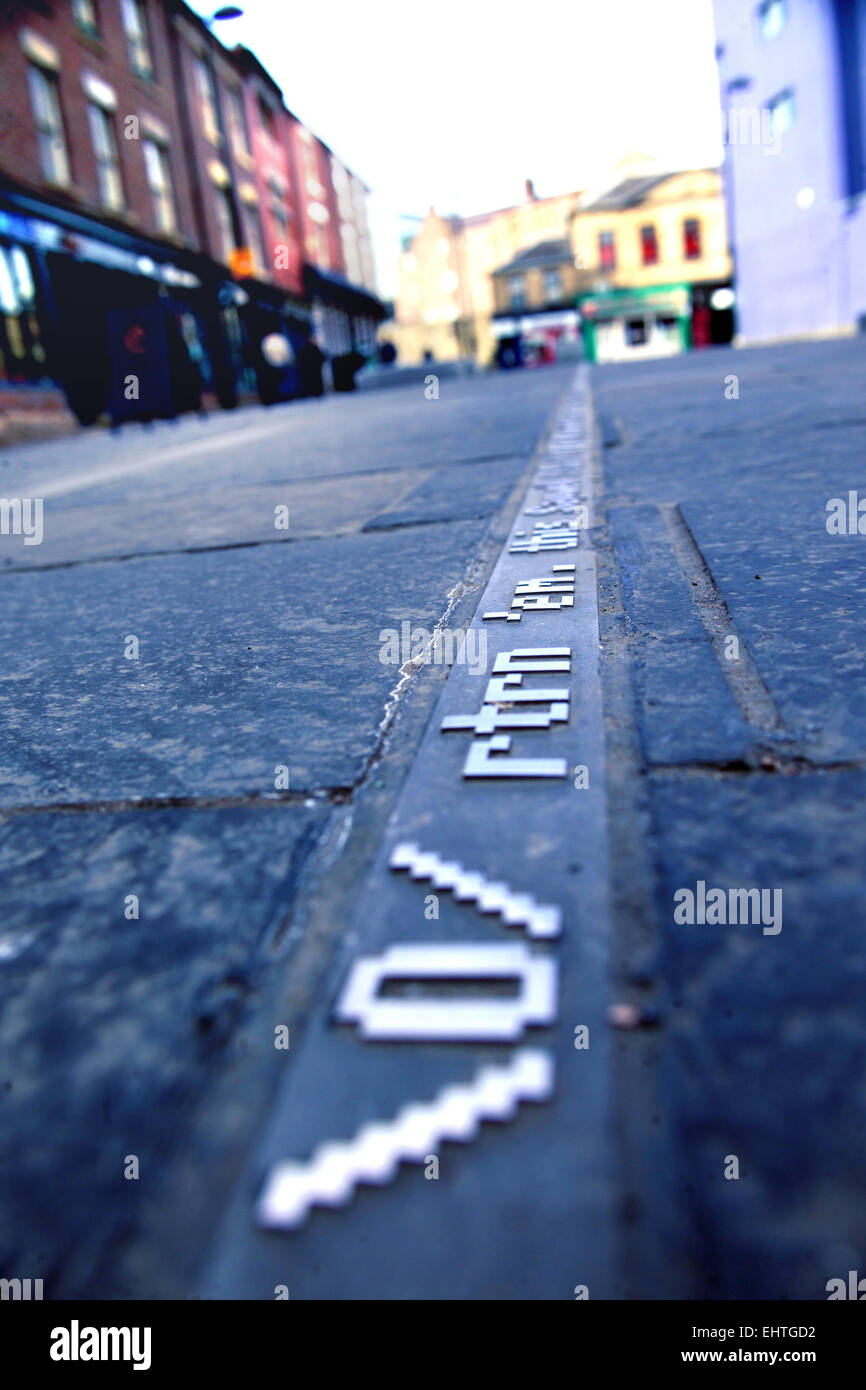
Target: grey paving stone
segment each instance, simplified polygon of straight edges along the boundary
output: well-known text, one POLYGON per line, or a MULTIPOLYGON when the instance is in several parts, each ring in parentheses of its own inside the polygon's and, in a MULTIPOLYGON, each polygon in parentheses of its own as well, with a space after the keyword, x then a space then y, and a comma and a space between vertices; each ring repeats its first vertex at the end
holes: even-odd
POLYGON ((645 754, 649 763, 725 762, 743 758, 754 741, 721 671, 708 636, 693 603, 657 506, 611 507, 609 519, 633 645, 634 677, 639 704, 639 726, 645 754))
POLYGON ((275 766, 288 766, 291 790, 353 784, 374 748, 388 694, 398 679, 398 667, 381 663, 379 633, 408 621, 430 629, 447 607, 447 593, 463 576, 480 540, 477 521, 415 532, 398 532, 221 552, 136 559, 118 564, 6 575, 0 629, 7 659, 0 677, 0 805, 274 793, 275 766), (139 637, 139 660, 124 659, 124 638, 139 637))
POLYGON ((0 1166, 4 1175, 0 1210, 0 1272, 46 1278, 45 1298, 70 1293, 106 1245, 135 1229, 140 1203, 154 1194, 171 1153, 222 1059, 254 1016, 255 999, 280 956, 276 940, 294 902, 300 874, 328 818, 328 809, 293 807, 18 815, 0 825, 0 880, 4 907, 0 936, 0 1166), (126 1155, 139 1157, 140 1180, 124 1179, 126 1155), (139 897, 139 920, 126 919, 127 897, 139 897))
POLYGON ((693 1297, 822 1299, 827 1280, 848 1271, 834 1266, 848 1251, 866 1255, 866 1213, 862 1199, 862 1161, 866 1121, 866 1097, 858 1080, 866 1070, 866 1033, 862 1004, 866 982, 866 946, 863 935, 863 865, 866 858, 866 772, 777 775, 655 774, 651 794, 660 876, 659 913, 662 935, 659 965, 668 988, 666 1040, 660 1068, 662 1104, 676 1141, 675 1173, 651 1178, 659 1191, 672 1176, 699 1274, 693 1297), (782 931, 769 936, 757 925, 681 925, 674 923, 674 892, 695 887, 700 879, 709 887, 761 887, 782 889, 782 931), (740 1158, 740 1180, 724 1180, 724 1159, 732 1153, 740 1158))

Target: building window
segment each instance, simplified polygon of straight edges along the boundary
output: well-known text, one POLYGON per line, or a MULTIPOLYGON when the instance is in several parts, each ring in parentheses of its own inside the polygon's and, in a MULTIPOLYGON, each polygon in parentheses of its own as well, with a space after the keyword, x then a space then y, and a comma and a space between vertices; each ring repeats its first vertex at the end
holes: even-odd
POLYGON ((221 140, 218 118, 216 93, 213 75, 209 66, 205 60, 198 58, 195 62, 195 77, 199 100, 199 104, 202 127, 207 138, 213 144, 220 144, 221 140))
POLYGON ((219 244, 219 254, 224 262, 228 263, 232 253, 236 248, 236 244, 234 232, 231 196, 228 188, 215 186, 213 188, 219 244))
POLYGON ((81 31, 89 36, 97 36, 99 31, 95 0, 72 0, 72 8, 75 24, 81 31))
POLYGON ((114 211, 121 210, 124 202, 118 152, 111 114, 91 101, 88 105, 88 116, 92 144, 97 164, 100 198, 104 208, 114 211))
POLYGON ((698 219, 686 219, 683 224, 684 255, 687 260, 700 259, 702 254, 701 233, 701 225, 698 219))
POLYGON ((625 337, 627 345, 634 347, 644 345, 647 341, 646 321, 640 317, 635 319, 630 319, 625 321, 625 337))
POLYGON ((56 78, 35 66, 30 66, 28 72, 31 100, 36 128, 43 175, 49 182, 60 185, 67 184, 70 179, 69 164, 56 78))
POLYGON ((281 244, 287 244, 289 232, 288 220, 282 186, 278 180, 272 177, 268 182, 268 208, 277 242, 281 244))
POLYGON ((244 212, 244 222, 246 243, 251 252, 256 273, 260 276, 267 270, 259 216, 257 208, 249 205, 244 212))
POLYGON ((136 75, 151 81, 154 75, 149 46, 145 8, 141 0, 120 0, 123 25, 126 37, 130 63, 136 75))
POLYGON ((510 275, 507 280, 507 290, 509 305, 512 309, 518 310, 523 308, 525 304, 525 292, 524 279, 523 275, 510 275))
POLYGON ((615 269, 616 263, 615 235, 613 231, 601 231, 598 239, 599 251, 599 261, 601 269, 605 271, 611 271, 615 269))
POLYGON ((549 301, 559 300, 562 296, 562 280, 560 270, 557 268, 546 269, 544 277, 545 298, 549 301))
POLYGON ((260 117, 262 126, 269 138, 273 140, 277 140, 277 129, 276 116, 274 110, 271 105, 260 96, 258 102, 260 117))
POLYGON ((152 198, 155 222, 159 232, 169 233, 175 230, 175 215, 170 172, 167 151, 154 139, 148 138, 143 141, 143 149, 147 178, 152 198))
POLYGON ((784 134, 793 124, 796 115, 794 93, 792 89, 786 89, 770 100, 768 107, 770 114, 770 128, 771 134, 774 139, 784 134))
POLYGON ((770 40, 776 37, 785 26, 788 20, 788 5, 787 0, 763 0, 759 7, 759 19, 762 36, 766 40, 770 40))
POLYGON ((648 225, 641 228, 640 233, 642 262, 645 266, 658 264, 659 254, 656 229, 654 225, 648 225))
POLYGON ((228 92, 226 102, 226 112, 230 143, 235 156, 243 157, 249 157, 251 153, 244 110, 242 94, 239 90, 232 88, 228 92))
POLYGON ((39 321, 36 314, 35 287, 28 257, 21 246, 0 247, 0 379, 18 382, 37 381, 45 376, 45 352, 40 339, 39 321))

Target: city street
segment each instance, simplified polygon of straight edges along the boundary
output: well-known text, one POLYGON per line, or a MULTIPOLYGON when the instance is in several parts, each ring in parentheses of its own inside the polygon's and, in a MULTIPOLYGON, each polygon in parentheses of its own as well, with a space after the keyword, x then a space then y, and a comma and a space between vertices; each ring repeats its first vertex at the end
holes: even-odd
POLYGON ((4 895, 0 942, 0 1243, 10 1268, 46 1282, 46 1298, 136 1298, 335 1299, 816 1299, 863 1262, 864 1064, 862 902, 866 856, 866 669, 863 658, 866 551, 854 521, 863 475, 863 338, 594 366, 584 363, 444 378, 432 400, 422 382, 7 448, 0 456, 2 497, 43 499, 42 538, 0 535, 0 869, 4 895), (364 1125, 392 1123, 409 1106, 428 1107, 429 1141, 411 1156, 394 1138, 376 1183, 353 1182, 364 1125), (487 1031, 435 1021, 445 993, 489 1005, 487 1031), (543 577, 574 602, 511 609, 512 598, 543 577), (422 966, 391 964, 372 985, 357 964, 405 947, 422 966), (453 965, 471 945, 502 948, 502 971, 453 965), (430 649, 436 631, 468 640, 451 666, 430 649), (495 706, 497 736, 475 765, 482 714, 495 706), (533 681, 548 722, 518 724, 533 681), (346 1145, 330 1195, 321 1145, 346 1145), (749 920, 733 918, 732 893, 758 889, 749 920), (845 505, 843 535, 827 529, 832 498, 845 505), (484 682, 503 674, 508 689, 492 704, 484 682), (532 774, 503 771, 510 758, 533 760, 532 774))

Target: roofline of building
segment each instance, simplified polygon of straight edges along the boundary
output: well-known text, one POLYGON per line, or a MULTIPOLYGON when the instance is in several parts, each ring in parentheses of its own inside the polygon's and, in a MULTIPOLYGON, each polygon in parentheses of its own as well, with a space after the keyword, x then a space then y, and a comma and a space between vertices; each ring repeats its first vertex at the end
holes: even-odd
POLYGON ((537 197, 486 212, 464 216, 459 214, 452 214, 448 220, 453 220, 461 226, 478 225, 492 218, 515 210, 528 204, 541 204, 571 197, 580 198, 585 190, 575 190, 541 197, 537 197))
MULTIPOLYGON (((653 186, 647 190, 647 195, 633 204, 617 208, 599 208, 598 204, 624 184, 631 181, 631 178, 621 179, 598 195, 593 203, 573 209, 569 215, 570 219, 589 212, 619 212, 628 211, 641 206, 655 189, 683 175, 701 173, 721 173, 721 165, 691 167, 659 173, 653 186)), ((646 175, 647 180, 654 176, 646 175)), ((638 179, 642 176, 631 176, 638 179)))
POLYGON ((202 18, 183 0, 166 0, 168 9, 190 23, 210 42, 216 47, 227 62, 243 71, 254 71, 278 96, 283 110, 289 117, 305 127, 330 155, 338 159, 348 173, 362 183, 366 193, 372 192, 369 185, 335 153, 330 145, 288 107, 282 89, 255 53, 244 45, 236 44, 228 48, 202 18))

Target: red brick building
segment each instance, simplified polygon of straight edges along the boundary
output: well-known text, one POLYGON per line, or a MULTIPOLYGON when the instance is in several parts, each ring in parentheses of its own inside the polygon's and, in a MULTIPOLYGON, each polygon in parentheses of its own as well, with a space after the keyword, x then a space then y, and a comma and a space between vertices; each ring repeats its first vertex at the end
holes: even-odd
POLYGON ((296 182, 292 160, 292 130, 295 120, 285 108, 281 90, 251 52, 241 47, 232 50, 236 68, 242 74, 245 106, 246 137, 251 155, 252 172, 260 214, 264 263, 274 281, 293 295, 303 297, 303 274, 304 248, 300 228, 296 182))
POLYGON ((338 354, 364 338, 384 311, 371 287, 346 280, 340 205, 331 177, 332 153, 288 111, 276 83, 248 49, 227 49, 182 0, 47 0, 29 5, 8 0, 0 16, 0 381, 60 380, 78 416, 87 422, 109 406, 114 416, 174 413, 195 404, 202 390, 215 392, 224 406, 268 380, 269 400, 292 392, 290 373, 277 388, 262 358, 261 342, 276 331, 297 347, 314 320, 326 352, 338 354), (120 388, 132 369, 141 394, 128 403, 120 388))
POLYGON ((83 1, 20 9, 0 16, 0 164, 4 175, 59 205, 184 246, 195 247, 198 237, 185 174, 185 156, 177 138, 180 122, 174 86, 168 17, 161 6, 129 0, 96 4, 83 1))

